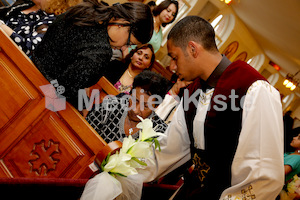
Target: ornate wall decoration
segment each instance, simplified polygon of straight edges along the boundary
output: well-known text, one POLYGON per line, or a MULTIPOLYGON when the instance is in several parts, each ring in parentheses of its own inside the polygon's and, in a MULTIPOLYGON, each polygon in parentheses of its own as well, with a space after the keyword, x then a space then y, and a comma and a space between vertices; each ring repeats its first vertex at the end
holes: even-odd
POLYGON ((247 52, 244 51, 240 53, 234 60, 235 61, 239 60, 244 61, 246 61, 247 57, 247 52))
POLYGON ((237 50, 239 46, 239 43, 236 41, 234 41, 228 45, 224 50, 222 53, 223 54, 229 59, 232 57, 237 50))

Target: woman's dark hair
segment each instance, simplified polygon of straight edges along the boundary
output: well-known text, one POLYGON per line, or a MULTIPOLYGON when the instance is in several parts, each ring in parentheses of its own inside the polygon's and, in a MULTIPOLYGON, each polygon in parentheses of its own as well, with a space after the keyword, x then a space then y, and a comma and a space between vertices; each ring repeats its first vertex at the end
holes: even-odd
POLYGON ((179 5, 178 7, 178 2, 175 0, 165 0, 162 2, 153 9, 153 11, 152 11, 154 16, 155 16, 159 15, 162 11, 168 8, 170 4, 174 4, 176 6, 176 10, 173 20, 171 22, 162 24, 163 28, 164 27, 168 24, 173 22, 176 18, 178 13, 179 5))
POLYGON ((103 2, 95 0, 83 0, 83 2, 72 8, 66 13, 66 17, 67 23, 71 23, 77 26, 93 26, 101 24, 107 26, 108 22, 112 19, 122 19, 130 23, 131 32, 136 38, 139 42, 143 43, 147 43, 151 39, 153 31, 153 19, 151 11, 148 5, 138 2, 129 2, 122 4, 117 3, 112 6, 108 6, 103 2))
POLYGON ((151 69, 152 66, 155 60, 155 55, 154 50, 152 45, 147 43, 148 44, 137 45, 135 49, 131 50, 129 54, 125 57, 125 63, 127 67, 130 64, 132 56, 140 49, 147 49, 149 48, 151 50, 152 54, 149 68, 147 69, 151 69))
POLYGON ((133 89, 137 87, 141 87, 147 95, 157 95, 162 97, 163 100, 165 96, 168 91, 168 89, 169 81, 161 75, 155 72, 153 72, 149 70, 144 70, 144 71, 137 75, 134 79, 133 85, 133 89))

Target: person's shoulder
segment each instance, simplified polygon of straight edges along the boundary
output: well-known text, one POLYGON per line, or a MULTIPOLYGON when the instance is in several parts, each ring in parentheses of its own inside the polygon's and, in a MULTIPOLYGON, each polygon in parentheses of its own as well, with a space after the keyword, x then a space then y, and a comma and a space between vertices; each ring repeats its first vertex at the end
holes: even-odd
POLYGON ((165 132, 166 128, 167 130, 168 125, 154 112, 153 112, 152 116, 153 128, 156 130, 154 131, 161 132, 163 132, 161 133, 165 132))
POLYGON ((37 20, 32 23, 34 25, 38 27, 43 26, 41 25, 45 25, 49 26, 52 25, 56 18, 56 16, 54 14, 48 13, 42 10, 40 10, 35 14, 38 15, 37 20))
POLYGON ((65 32, 66 32, 67 28, 66 27, 67 24, 65 20, 64 14, 54 16, 56 15, 53 14, 45 14, 41 19, 41 21, 52 21, 49 23, 50 25, 47 31, 48 32, 50 32, 52 34, 56 34, 57 36, 61 37, 61 33, 65 32), (62 32, 59 34, 57 34, 55 33, 62 32))
POLYGON ((255 93, 261 93, 266 95, 269 94, 273 95, 280 96, 279 91, 274 87, 266 81, 264 80, 258 80, 254 82, 253 82, 251 86, 249 87, 247 92, 248 94, 255 93))
POLYGON ((65 23, 65 17, 66 13, 65 13, 55 16, 55 22, 54 20, 53 24, 60 24, 65 23))
POLYGON ((118 95, 116 96, 112 95, 109 95, 105 96, 105 97, 102 104, 105 105, 115 106, 120 105, 126 104, 128 101, 128 97, 126 96, 122 96, 118 95))
POLYGON ((94 43, 93 45, 97 46, 101 46, 105 45, 110 47, 109 44, 108 35, 107 30, 104 25, 99 24, 89 25, 83 25, 75 24, 72 17, 70 13, 69 12, 71 11, 68 11, 64 13, 57 16, 56 15, 56 20, 54 21, 52 26, 54 26, 59 29, 63 29, 65 33, 69 36, 68 38, 76 40, 76 43, 84 43, 89 44, 94 43))
POLYGON ((89 44, 93 44, 93 46, 101 46, 101 50, 109 50, 111 53, 111 47, 109 43, 107 30, 104 26, 100 25, 90 26, 79 26, 73 25, 69 27, 71 28, 73 32, 74 38, 75 37, 79 37, 83 40, 81 42, 89 44), (74 35, 74 34, 78 34, 76 35, 74 35))
POLYGON ((128 105, 127 100, 127 99, 122 98, 115 96, 106 96, 103 101, 100 105, 101 105, 99 110, 101 110, 101 112, 111 115, 110 114, 116 115, 116 113, 123 113, 126 109, 128 105))

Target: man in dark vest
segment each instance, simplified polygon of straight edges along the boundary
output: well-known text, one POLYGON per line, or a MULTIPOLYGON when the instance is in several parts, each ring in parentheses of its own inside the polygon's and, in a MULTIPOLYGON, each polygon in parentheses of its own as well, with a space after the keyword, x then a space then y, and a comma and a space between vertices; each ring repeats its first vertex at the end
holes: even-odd
POLYGON ((215 200, 220 199, 224 200, 245 199, 274 200, 281 190, 284 184, 282 107, 279 92, 273 87, 253 68, 245 62, 241 61, 231 62, 218 51, 215 41, 215 35, 213 27, 205 20, 196 16, 189 16, 184 18, 173 27, 168 36, 168 53, 171 58, 170 69, 175 71, 181 80, 194 81, 185 92, 180 104, 166 132, 166 137, 160 138, 161 152, 155 152, 156 166, 152 168, 149 166, 148 180, 162 176, 188 161, 193 164, 193 171, 186 174, 183 185, 174 198, 180 200, 192 199, 215 200))

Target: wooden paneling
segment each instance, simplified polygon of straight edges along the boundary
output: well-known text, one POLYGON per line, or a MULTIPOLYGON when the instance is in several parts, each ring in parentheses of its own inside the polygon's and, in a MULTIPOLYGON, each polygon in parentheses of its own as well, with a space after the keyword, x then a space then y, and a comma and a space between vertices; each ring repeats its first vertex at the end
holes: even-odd
POLYGON ((38 70, 27 56, 16 46, 12 40, 3 33, 0 28, 0 132, 0 177, 12 177, 65 178, 90 178, 80 176, 83 172, 94 159, 96 154, 101 150, 106 143, 90 125, 86 121, 77 110, 67 103, 65 110, 54 112, 45 108, 45 96, 39 87, 49 83, 38 70))
POLYGON ((30 110, 34 103, 41 100, 38 90, 33 86, 17 67, 12 60, 8 58, 7 53, 6 55, 2 48, 0 52, 0 83, 1 93, 0 116, 0 130, 4 128, 4 125, 8 123, 14 116, 22 114, 20 112, 27 109, 30 110))

